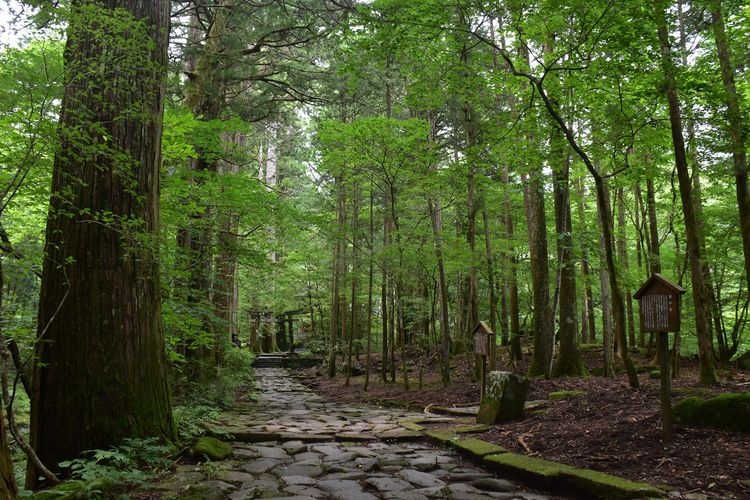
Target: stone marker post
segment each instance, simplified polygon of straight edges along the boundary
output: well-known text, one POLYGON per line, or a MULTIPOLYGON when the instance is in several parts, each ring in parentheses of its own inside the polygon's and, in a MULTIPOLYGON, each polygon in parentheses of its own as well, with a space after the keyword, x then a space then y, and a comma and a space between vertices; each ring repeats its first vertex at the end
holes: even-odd
POLYGON ((483 401, 486 394, 487 357, 492 351, 490 347, 495 340, 495 335, 485 322, 479 321, 475 328, 473 333, 474 337, 474 351, 476 355, 480 356, 481 360, 480 371, 481 380, 480 401, 483 401))
POLYGON ((671 385, 668 357, 668 332, 680 332, 680 297, 687 291, 656 272, 648 279, 634 295, 634 298, 640 302, 640 331, 657 333, 657 347, 660 369, 660 375, 662 426, 662 434, 664 441, 670 441, 672 436, 671 385))

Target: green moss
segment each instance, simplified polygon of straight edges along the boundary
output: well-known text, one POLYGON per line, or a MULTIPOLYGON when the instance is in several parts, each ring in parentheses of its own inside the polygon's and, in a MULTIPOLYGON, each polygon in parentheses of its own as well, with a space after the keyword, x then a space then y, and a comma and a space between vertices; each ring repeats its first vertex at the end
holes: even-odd
POLYGON ((473 438, 463 439, 453 441, 453 445, 459 450, 475 458, 481 458, 488 455, 504 453, 509 452, 504 448, 488 442, 473 438))
POLYGON ((484 457, 484 461, 488 466, 512 477, 523 481, 548 485, 552 483, 564 470, 573 469, 572 467, 562 464, 533 457, 511 453, 503 453, 501 454, 491 455, 484 457))
POLYGON ((687 396, 696 396, 711 397, 712 393, 711 389, 704 387, 676 387, 671 391, 675 394, 687 396))
POLYGON ((547 397, 551 400, 556 400, 569 399, 583 396, 587 394, 585 391, 569 390, 571 391, 560 391, 550 392, 547 397))
POLYGON ((482 433, 486 432, 491 429, 489 426, 482 424, 473 424, 471 425, 459 425, 455 426, 453 430, 458 434, 465 434, 482 433))
POLYGON ((660 379, 661 375, 661 371, 659 370, 653 370, 649 372, 649 377, 652 379, 660 379))
POLYGON ((696 397, 687 398, 679 402, 674 408, 674 417, 676 422, 740 432, 750 432, 750 393, 728 393, 706 400, 696 397))
POLYGON ((432 438, 445 443, 451 443, 455 440, 459 439, 459 436, 455 433, 453 429, 435 429, 424 432, 426 435, 432 438))
POLYGON ((655 498, 662 498, 666 496, 662 490, 649 485, 632 481, 596 471, 585 469, 578 469, 564 464, 513 453, 503 453, 485 456, 483 460, 486 465, 512 478, 553 488, 557 491, 573 491, 587 498, 626 499, 650 497, 655 498))
POLYGON ((424 431, 425 427, 419 424, 418 421, 412 420, 402 420, 398 422, 400 426, 406 429, 414 431, 424 431))
POLYGON ((561 472, 561 477, 565 483, 569 484, 571 489, 601 498, 611 499, 662 498, 666 496, 665 492, 657 488, 647 484, 634 482, 623 478, 588 469, 566 469, 561 472))
POLYGON ((192 448, 192 456, 204 456, 212 460, 218 461, 228 459, 232 454, 232 450, 231 446, 215 438, 206 436, 199 439, 192 448))

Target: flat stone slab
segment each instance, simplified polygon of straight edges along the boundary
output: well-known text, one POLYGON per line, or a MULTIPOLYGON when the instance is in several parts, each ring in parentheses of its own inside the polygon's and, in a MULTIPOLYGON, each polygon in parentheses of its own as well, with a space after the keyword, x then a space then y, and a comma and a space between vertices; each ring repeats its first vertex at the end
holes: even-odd
POLYGON ((400 478, 412 484, 417 488, 443 487, 446 483, 433 475, 412 469, 404 469, 397 474, 400 478))
POLYGON ((398 478, 386 477, 374 477, 366 480, 366 482, 382 493, 408 490, 413 489, 413 485, 406 481, 398 478))

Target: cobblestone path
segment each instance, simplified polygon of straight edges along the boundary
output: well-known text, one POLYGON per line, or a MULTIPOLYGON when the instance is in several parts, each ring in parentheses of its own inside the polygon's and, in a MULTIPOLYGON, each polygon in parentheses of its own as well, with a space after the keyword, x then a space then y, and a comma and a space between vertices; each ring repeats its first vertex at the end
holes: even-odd
POLYGON ((446 425, 455 422, 450 418, 371 406, 327 402, 290 377, 286 369, 256 368, 257 403, 245 411, 222 414, 220 428, 233 434, 237 440, 231 443, 234 451, 231 460, 179 466, 175 474, 156 486, 164 498, 223 499, 280 498, 330 498, 348 500, 371 499, 395 499, 412 500, 440 498, 461 499, 545 499, 549 497, 524 490, 519 486, 467 463, 454 453, 432 447, 421 438, 419 433, 408 429, 408 422, 419 419, 422 425, 446 425))

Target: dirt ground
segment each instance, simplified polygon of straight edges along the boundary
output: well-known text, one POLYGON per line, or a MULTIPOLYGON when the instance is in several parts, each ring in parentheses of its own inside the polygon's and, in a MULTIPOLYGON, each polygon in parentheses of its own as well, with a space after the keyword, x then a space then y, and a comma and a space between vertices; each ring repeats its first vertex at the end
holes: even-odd
MULTIPOLYGON (((625 375, 619 374, 614 378, 589 376, 582 378, 534 379, 527 400, 540 400, 540 406, 525 414, 523 420, 499 425, 480 437, 513 451, 581 467, 593 469, 660 486, 682 498, 750 498, 750 435, 716 430, 675 425, 673 441, 666 443, 661 440, 659 379, 651 379, 647 368, 639 377, 641 388, 630 389, 625 375), (564 391, 585 391, 581 397, 549 401, 549 392, 564 391)), ((396 383, 381 381, 379 374, 379 356, 373 356, 373 371, 368 392, 363 391, 364 376, 352 377, 350 385, 345 388, 342 376, 329 380, 323 367, 311 368, 300 373, 303 382, 331 400, 366 402, 423 409, 429 404, 457 407, 479 403, 480 384, 471 380, 467 358, 456 358, 450 386, 443 388, 434 362, 422 369, 422 388, 419 387, 419 368, 410 368, 410 390, 405 390, 401 370, 397 371, 396 383)), ((681 378, 673 380, 672 403, 689 396, 709 396, 725 392, 746 392, 750 390, 750 373, 729 369, 720 370, 721 383, 710 388, 697 382, 696 360, 682 359, 681 378)), ((585 349, 584 358, 590 372, 601 366, 602 349, 585 349)), ((645 366, 650 362, 635 354, 636 365, 645 366)), ((527 366, 522 362, 515 371, 522 374, 527 366)))

